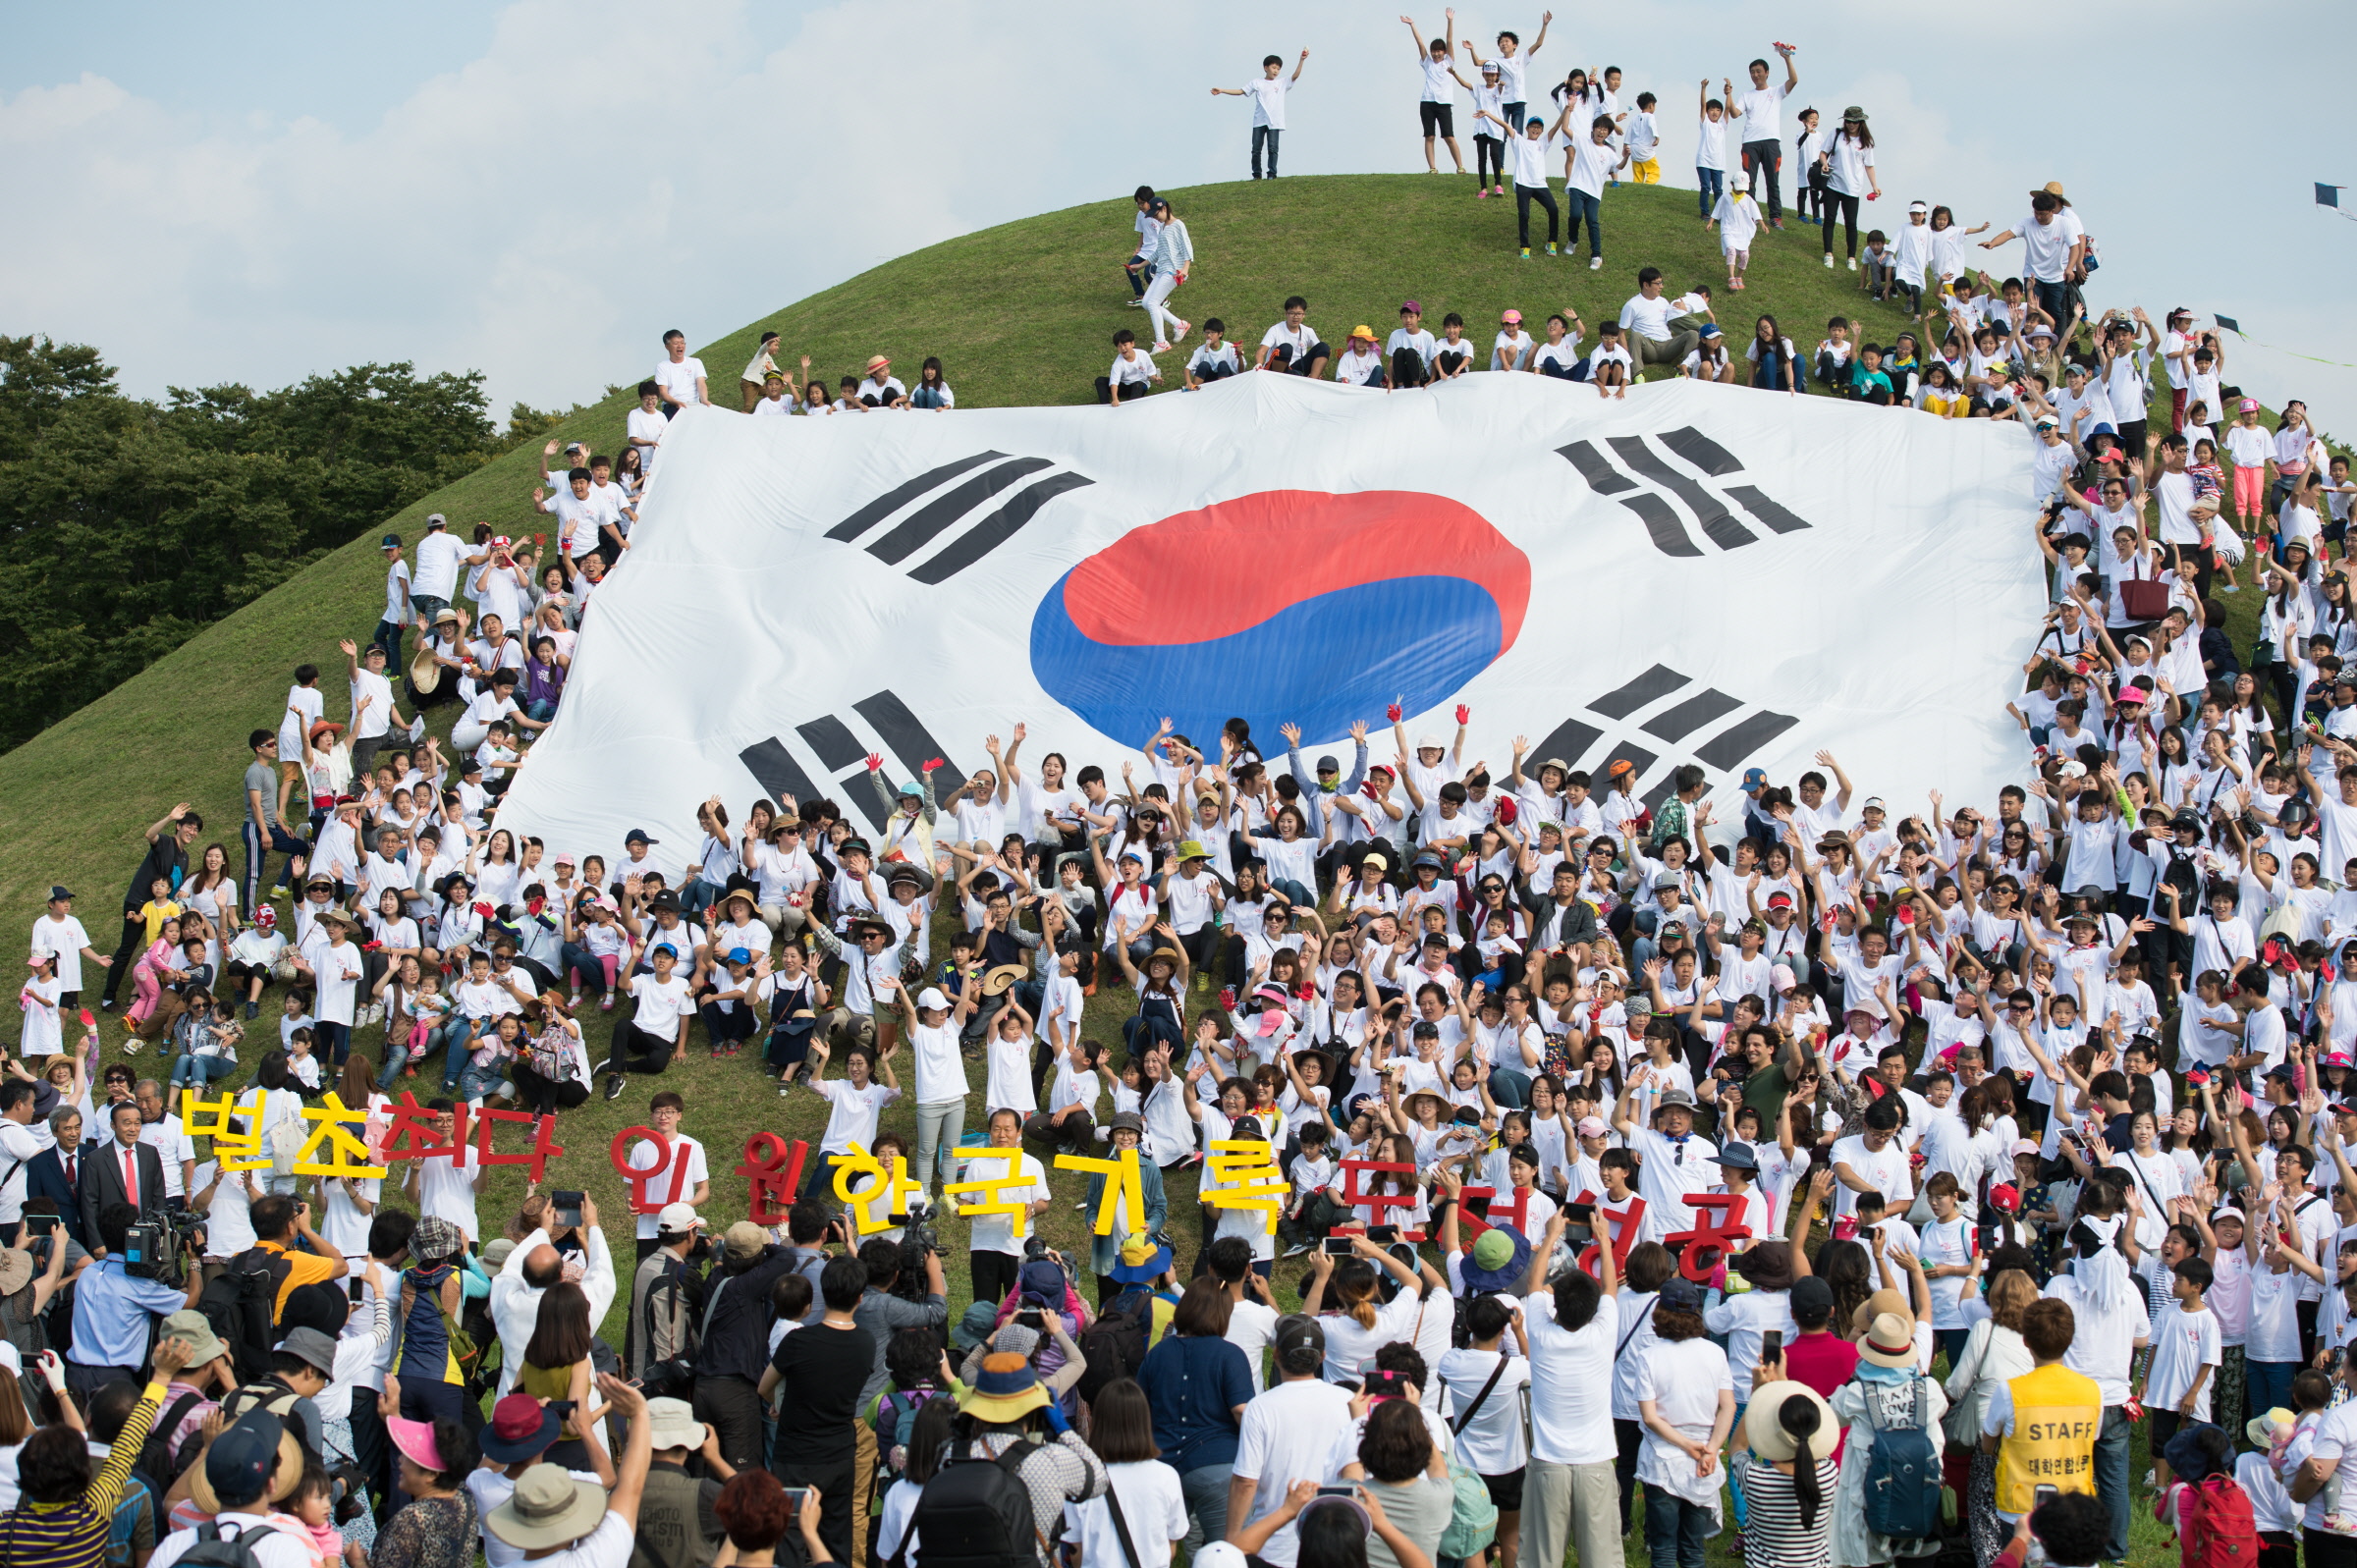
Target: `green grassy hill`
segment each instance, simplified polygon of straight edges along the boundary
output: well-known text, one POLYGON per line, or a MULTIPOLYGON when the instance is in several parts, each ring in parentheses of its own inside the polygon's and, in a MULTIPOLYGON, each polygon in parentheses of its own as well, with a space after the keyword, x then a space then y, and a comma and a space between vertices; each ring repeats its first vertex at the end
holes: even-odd
MULTIPOLYGON (((1175 304, 1193 322, 1218 314, 1250 346, 1295 292, 1309 297, 1311 322, 1336 349, 1360 322, 1388 335, 1403 298, 1420 300, 1428 327, 1458 310, 1484 360, 1502 309, 1519 307, 1537 332, 1547 313, 1575 306, 1592 327, 1617 315, 1642 264, 1662 266, 1673 293, 1708 284, 1738 353, 1757 314, 1771 311, 1805 351, 1835 313, 1862 321, 1864 338, 1886 343, 1907 325, 1899 312, 1871 304, 1848 271, 1825 271, 1813 228, 1760 237, 1745 294, 1728 293, 1716 234, 1702 229, 1691 190, 1621 187, 1604 200, 1608 261, 1516 259, 1512 200, 1475 200, 1471 182, 1450 177, 1365 176, 1238 183, 1171 192, 1200 254, 1175 304)), ((69 885, 101 951, 112 950, 116 900, 141 853, 139 831, 181 799, 193 804, 238 864, 239 786, 248 730, 274 725, 292 667, 308 660, 326 670, 330 716, 344 717, 338 638, 366 638, 381 610, 383 527, 414 541, 433 511, 464 530, 482 519, 519 535, 546 526, 530 506, 538 452, 527 446, 417 504, 214 625, 100 700, 0 759, 0 906, 25 930, 52 881, 69 885)), ((1120 199, 1074 207, 954 240, 889 262, 699 349, 716 402, 735 406, 737 374, 766 328, 783 334, 787 364, 806 354, 829 383, 881 351, 908 382, 925 354, 939 353, 963 406, 1088 403, 1118 328, 1145 329, 1121 271, 1134 209, 1120 199)), ((564 1157, 547 1185, 586 1187, 605 1212, 626 1272, 630 1254, 622 1189, 603 1153, 616 1132, 640 1120, 654 1087, 680 1089, 689 1101, 686 1128, 709 1147, 716 1226, 745 1215, 746 1179, 732 1173, 750 1131, 776 1128, 816 1141, 826 1117, 814 1095, 780 1100, 747 1058, 712 1061, 696 1029, 690 1053, 656 1085, 636 1080, 621 1102, 594 1101, 563 1119, 564 1157)), ((623 392, 576 412, 551 433, 609 452, 619 445, 632 388, 657 359, 651 327, 645 355, 608 370, 623 392)), ((519 1172, 499 1170, 479 1209, 491 1235, 522 1195, 519 1172)), ((1190 1250, 1197 1232, 1190 1177, 1171 1184, 1171 1229, 1190 1250)), ((1080 1243, 1077 1183, 1043 1224, 1059 1243, 1080 1243)), ((1091 1012, 1092 1034, 1119 1043, 1113 993, 1091 1012)), ((612 1015, 586 1014, 593 1060, 602 1057, 612 1015)), ((122 1033, 111 1015, 102 1024, 107 1060, 124 1057, 122 1033)), ((1283 1264, 1280 1296, 1295 1297, 1303 1270, 1283 1264)), ((355 1047, 381 1061, 381 1030, 368 1029, 355 1047)), ((913 1114, 904 1104, 885 1122, 913 1136, 913 1114)), ((944 1222, 946 1244, 961 1249, 963 1225, 944 1222)), ((132 1058, 142 1071, 165 1072, 151 1052, 132 1058)), ((267 1010, 254 1033, 276 1039, 267 1010)), ((1183 355, 1164 357, 1174 383, 1183 355)))

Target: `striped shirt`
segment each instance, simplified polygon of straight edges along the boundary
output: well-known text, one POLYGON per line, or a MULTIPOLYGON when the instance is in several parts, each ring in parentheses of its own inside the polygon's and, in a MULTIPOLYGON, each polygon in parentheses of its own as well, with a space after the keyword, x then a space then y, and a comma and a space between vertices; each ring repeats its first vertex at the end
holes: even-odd
POLYGON ((81 1497, 60 1503, 21 1502, 19 1507, 0 1516, 0 1562, 11 1568, 97 1568, 104 1561, 111 1518, 164 1398, 164 1384, 150 1381, 109 1451, 105 1465, 81 1497))
POLYGON ((1751 1560, 1774 1563, 1779 1568, 1832 1568, 1832 1519, 1838 1470, 1829 1457, 1815 1463, 1820 1495, 1813 1526, 1803 1529, 1793 1477, 1757 1458, 1746 1470, 1743 1484, 1748 1512, 1744 1529, 1745 1553, 1751 1560))

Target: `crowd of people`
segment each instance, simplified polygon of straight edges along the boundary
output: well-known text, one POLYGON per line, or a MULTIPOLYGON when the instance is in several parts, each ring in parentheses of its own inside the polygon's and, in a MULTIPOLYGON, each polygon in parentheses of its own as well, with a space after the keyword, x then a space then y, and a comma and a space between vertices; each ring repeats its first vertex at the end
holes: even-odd
MULTIPOLYGON (((1757 1562, 1856 1568, 1970 1550, 1977 1567, 2125 1561, 2132 1510, 2274 1568, 2357 1562, 2357 667, 2344 531, 2354 485, 2293 401, 2268 425, 2188 312, 2089 308, 2086 230, 2052 186, 1991 245, 2026 243, 2020 278, 1972 274, 1946 207, 1868 235, 1860 285, 1928 325, 1876 346, 1837 317, 1808 353, 1761 315, 1742 381, 2031 426, 2037 489, 2022 505, 2053 603, 2023 637, 2020 777, 1991 799, 1891 804, 1826 752, 1789 780, 1682 767, 1649 796, 1626 760, 1593 775, 1515 738, 1370 721, 1319 755, 1242 721, 1076 765, 1014 724, 965 779, 865 777, 870 833, 836 799, 702 800, 695 842, 549 843, 501 823, 505 790, 557 712, 590 598, 627 553, 671 415, 710 394, 676 331, 610 458, 549 442, 534 498, 556 535, 385 536, 386 605, 371 637, 345 641, 341 718, 309 663, 247 742, 238 860, 186 803, 151 824, 117 913, 93 935, 61 885, 32 925, 21 1038, 0 1075, 0 1562, 378 1565, 895 1563, 955 1539, 980 1563, 1307 1568, 1617 1560, 1634 1529, 1656 1568, 1698 1568, 1718 1535, 1757 1562), (623 1273, 593 1201, 558 1190, 484 1216, 487 1167, 467 1145, 367 1178, 297 1175, 305 1108, 333 1090, 382 1153, 395 1092, 420 1089, 442 1139, 465 1108, 565 1112, 637 1085, 651 1130, 627 1156, 653 1191, 623 1273), (670 1064, 696 1050, 827 1108, 785 1223, 715 1222, 709 1158, 670 1064), (223 1126, 265 1152, 268 1168, 226 1173, 177 1113, 180 1090, 258 1089, 223 1126), (845 1206, 831 1178, 862 1153, 905 1161, 910 1185, 845 1206), (1050 1162, 1137 1153, 1136 1210, 1050 1162), (1032 1232, 1059 1202, 1110 1219, 1086 1249, 1057 1250, 1032 1232), (2248 656, 2228 638, 2222 594, 2265 595, 2248 656), (943 1232, 984 1179, 1000 1211, 943 1232), (124 1031, 108 1061, 87 991, 124 1031)), ((1706 281, 1673 296, 1649 266, 1617 322, 1505 317, 1487 353, 1408 301, 1384 348, 1361 326, 1336 354, 1291 298, 1249 358, 1208 318, 1185 386, 1257 369, 1403 389, 1478 370, 1554 374, 1622 397, 1650 368, 1737 380, 1706 281)), ((1653 94, 1620 109, 1620 72, 1573 70, 1537 115, 1514 32, 1459 72, 1453 16, 1418 52, 1430 166, 1470 89, 1480 193, 1555 210, 1547 160, 1562 151, 1596 266, 1602 190, 1660 177, 1653 94)), ((1702 217, 1721 229, 1733 292, 1756 235, 1784 228, 1779 179, 1793 50, 1703 101, 1702 217)), ((1155 342, 1121 333, 1104 402, 1155 391, 1194 243, 1168 198, 1142 188, 1126 276, 1155 342)), ((1856 252, 1858 200, 1880 194, 1864 113, 1802 114, 1795 202, 1856 252)), ((779 367, 774 333, 740 379, 749 415, 954 407, 937 359, 906 389, 880 354, 836 397, 779 367)), ((1246 88, 1269 177, 1306 51, 1246 88)))

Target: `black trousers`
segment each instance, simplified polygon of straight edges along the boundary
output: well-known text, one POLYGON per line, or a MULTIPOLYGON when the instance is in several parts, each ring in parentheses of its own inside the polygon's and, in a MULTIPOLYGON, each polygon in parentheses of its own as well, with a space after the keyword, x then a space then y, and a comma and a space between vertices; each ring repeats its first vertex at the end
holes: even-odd
POLYGON ((107 970, 102 996, 104 1002, 111 1005, 117 999, 121 985, 138 956, 146 946, 143 921, 126 920, 123 924, 121 942, 107 970))
POLYGON ((1429 378, 1429 372, 1421 353, 1413 348, 1403 347, 1391 355, 1390 371, 1393 388, 1411 388, 1423 386, 1429 378))
POLYGON ((852 1432, 847 1426, 841 1434, 846 1453, 841 1460, 818 1464, 781 1460, 771 1468, 786 1486, 818 1487, 822 1498, 818 1535, 835 1564, 851 1564, 852 1514, 856 1462, 852 1432))
MULTIPOLYGON (((692 1399, 694 1418, 713 1427, 723 1458, 735 1469, 759 1468, 763 1462, 763 1412, 756 1385, 740 1377, 724 1376, 698 1378, 692 1399)), ((849 1562, 848 1550, 838 1561, 849 1562)))
POLYGON ((1820 192, 1824 251, 1830 255, 1834 250, 1834 232, 1836 218, 1844 225, 1848 257, 1853 260, 1857 253, 1860 197, 1827 188, 1820 192))
POLYGON ((1505 171, 1503 163, 1504 143, 1500 136, 1476 134, 1475 137, 1477 164, 1477 185, 1485 187, 1495 182, 1502 182, 1505 171))
POLYGON ((589 1098, 589 1087, 570 1078, 560 1083, 545 1078, 527 1064, 520 1062, 515 1065, 512 1075, 517 1085, 523 1108, 537 1114, 554 1115, 561 1110, 577 1107, 589 1098))
POLYGON ((1777 139, 1746 142, 1741 146, 1742 166, 1749 179, 1750 192, 1759 201, 1765 181, 1766 200, 1762 203, 1771 224, 1781 225, 1782 212, 1781 189, 1781 145, 1777 139))
POLYGON ((364 1388, 354 1389, 349 1419, 354 1441, 354 1459, 370 1492, 379 1523, 390 1519, 391 1466, 393 1447, 378 1405, 378 1395, 364 1388))
POLYGON ((1015 1285, 1022 1260, 1018 1257, 995 1251, 976 1251, 969 1252, 969 1271, 973 1301, 989 1301, 996 1307, 1015 1285))
POLYGON ((676 1050, 674 1041, 658 1037, 641 1029, 633 1021, 618 1025, 614 1035, 611 1070, 617 1073, 659 1074, 666 1068, 676 1050))
POLYGON ((1517 206, 1519 244, 1526 249, 1530 243, 1530 206, 1535 201, 1543 207, 1548 217, 1548 243, 1553 243, 1558 240, 1560 224, 1560 208, 1551 189, 1544 187, 1527 187, 1517 183, 1514 188, 1517 206))

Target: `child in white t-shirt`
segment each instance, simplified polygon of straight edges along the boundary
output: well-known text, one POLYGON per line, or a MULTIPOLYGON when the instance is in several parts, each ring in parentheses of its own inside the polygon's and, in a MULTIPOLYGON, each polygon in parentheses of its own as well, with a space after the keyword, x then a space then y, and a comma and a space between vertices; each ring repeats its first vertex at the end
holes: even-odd
POLYGON ((1633 361, 1622 341, 1621 330, 1616 321, 1606 321, 1600 328, 1601 342, 1589 357, 1590 379, 1596 385, 1600 398, 1625 398, 1626 387, 1633 374, 1633 361))
POLYGON ((1198 390, 1212 382, 1238 374, 1242 367, 1235 346, 1225 341, 1225 325, 1219 317, 1210 317, 1203 324, 1204 340, 1198 347, 1184 369, 1184 390, 1198 390))
POLYGON ((1654 111, 1657 104, 1656 96, 1648 90, 1639 94, 1636 100, 1636 112, 1629 116, 1623 126, 1626 136, 1631 182, 1637 184, 1659 184, 1659 131, 1654 111))
POLYGON ((1727 182, 1727 189, 1706 215, 1706 228, 1716 224, 1720 229, 1723 253, 1728 269, 1728 280, 1731 290, 1742 291, 1746 287, 1743 275, 1748 265, 1750 245, 1761 225, 1761 213, 1750 193, 1747 172, 1735 171, 1727 182))

